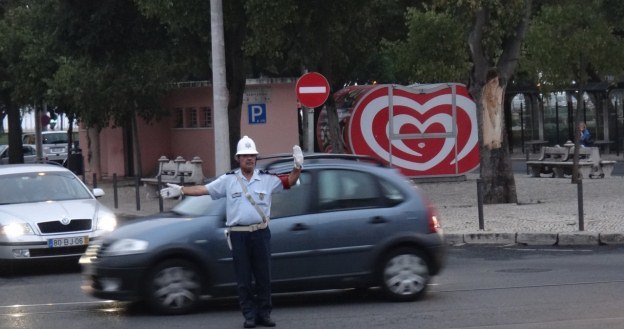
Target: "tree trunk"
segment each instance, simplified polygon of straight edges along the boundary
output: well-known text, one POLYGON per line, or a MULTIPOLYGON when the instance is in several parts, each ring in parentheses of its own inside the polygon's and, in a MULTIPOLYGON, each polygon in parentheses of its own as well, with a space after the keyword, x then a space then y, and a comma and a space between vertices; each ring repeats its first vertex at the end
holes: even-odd
POLYGON ((13 103, 8 96, 3 97, 7 109, 9 137, 8 139, 9 149, 9 163, 12 164, 19 163, 23 163, 24 161, 22 149, 22 132, 20 111, 18 107, 13 103))
POLYGON ((517 196, 514 175, 508 148, 508 143, 504 129, 505 125, 503 105, 504 88, 500 85, 498 77, 490 78, 482 88, 471 88, 471 93, 477 105, 480 136, 480 172, 483 185, 483 200, 484 204, 517 203, 517 196))
POLYGON ((99 139, 100 129, 96 127, 87 127, 87 160, 90 168, 91 176, 87 177, 87 181, 93 183, 92 177, 95 173, 96 179, 101 180, 100 149, 100 141, 99 139))
POLYGON ((509 153, 507 137, 504 132, 505 122, 503 106, 504 92, 507 84, 517 65, 517 59, 520 55, 521 46, 529 24, 531 14, 532 0, 525 0, 523 17, 514 28, 515 33, 502 41, 502 51, 495 65, 491 64, 492 59, 489 55, 496 52, 485 47, 484 34, 490 26, 490 18, 493 13, 482 7, 476 11, 474 24, 469 36, 469 44, 473 67, 470 77, 469 90, 477 106, 477 116, 479 124, 480 154, 480 171, 483 184, 483 202, 487 204, 510 203, 517 203, 516 187, 509 153))
POLYGON ((245 66, 244 59, 243 46, 246 35, 246 20, 240 16, 245 14, 244 2, 238 1, 225 1, 224 4, 225 17, 237 16, 236 24, 227 24, 224 32, 226 41, 225 45, 226 71, 227 88, 229 93, 228 108, 229 145, 230 151, 230 160, 235 158, 236 148, 238 141, 241 137, 241 130, 240 123, 241 119, 242 103, 246 85, 245 66))
POLYGON ((131 125, 132 125, 131 129, 132 133, 131 140, 133 152, 132 151, 133 155, 134 177, 143 177, 142 172, 142 165, 140 147, 140 143, 138 135, 137 116, 133 114, 131 117, 131 125))
POLYGON ((325 107, 326 109, 328 125, 330 142, 331 142, 332 153, 336 154, 340 154, 344 153, 344 142, 342 133, 343 133, 339 120, 336 107, 332 95, 330 95, 325 107))

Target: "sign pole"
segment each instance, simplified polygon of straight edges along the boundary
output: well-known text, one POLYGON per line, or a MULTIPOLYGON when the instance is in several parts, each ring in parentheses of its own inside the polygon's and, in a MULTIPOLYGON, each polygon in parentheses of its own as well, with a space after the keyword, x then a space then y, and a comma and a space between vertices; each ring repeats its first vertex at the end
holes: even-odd
POLYGON ((306 148, 307 152, 313 153, 314 151, 314 108, 309 108, 305 107, 304 109, 306 110, 307 114, 307 141, 306 148))

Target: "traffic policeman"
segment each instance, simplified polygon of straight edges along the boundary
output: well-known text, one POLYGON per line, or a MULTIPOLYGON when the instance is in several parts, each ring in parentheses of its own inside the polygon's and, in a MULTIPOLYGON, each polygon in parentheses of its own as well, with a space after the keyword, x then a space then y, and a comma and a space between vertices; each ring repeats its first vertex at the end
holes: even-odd
POLYGON ((293 149, 294 167, 289 174, 280 176, 256 169, 257 151, 255 142, 245 135, 237 144, 236 160, 239 162, 240 168, 222 175, 207 185, 184 186, 170 184, 160 191, 162 198, 173 198, 182 195, 198 196, 209 194, 213 199, 226 198, 227 202, 226 213, 226 221, 228 240, 232 252, 237 284, 239 303, 245 320, 243 328, 253 328, 257 325, 273 327, 277 324, 271 319, 272 304, 271 295, 271 260, 269 220, 272 194, 289 188, 296 183, 300 175, 303 162, 303 155, 300 147, 295 145, 293 149), (255 286, 251 283, 255 279, 255 286))

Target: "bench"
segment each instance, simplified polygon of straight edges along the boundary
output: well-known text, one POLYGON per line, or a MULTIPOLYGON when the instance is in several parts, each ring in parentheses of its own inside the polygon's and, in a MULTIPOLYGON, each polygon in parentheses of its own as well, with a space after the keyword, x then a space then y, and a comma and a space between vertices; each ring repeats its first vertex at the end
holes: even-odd
MULTIPOLYGON (((542 174, 550 174, 552 177, 563 178, 572 174, 573 164, 574 148, 564 147, 543 147, 541 155, 539 159, 534 161, 527 161, 527 166, 530 166, 532 177, 541 177, 542 174)), ((578 167, 579 173, 583 178, 610 177, 616 161, 601 160, 600 155, 599 148, 595 147, 581 147, 579 151, 578 167)))
POLYGON ((555 172, 554 168, 558 166, 562 163, 569 160, 570 156, 569 151, 570 149, 566 147, 547 147, 545 146, 541 148, 541 152, 540 157, 536 160, 531 161, 527 161, 526 164, 530 169, 532 177, 541 177, 542 174, 549 175, 554 178, 555 172))
POLYGON ((171 183, 181 185, 191 185, 202 184, 205 178, 203 174, 202 164, 203 160, 196 156, 190 162, 179 156, 174 160, 169 160, 166 156, 161 156, 158 160, 159 165, 157 174, 154 177, 140 178, 148 190, 148 200, 154 191, 155 192, 159 190, 161 186, 158 186, 159 178, 162 185, 163 184, 171 183))

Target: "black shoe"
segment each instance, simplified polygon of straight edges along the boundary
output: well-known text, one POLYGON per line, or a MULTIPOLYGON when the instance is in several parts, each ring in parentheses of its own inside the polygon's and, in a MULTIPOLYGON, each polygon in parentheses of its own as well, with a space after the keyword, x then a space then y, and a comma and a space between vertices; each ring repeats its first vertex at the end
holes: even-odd
POLYGON ((248 319, 244 321, 243 327, 246 328, 255 328, 256 326, 256 321, 248 319))
POLYGON ((256 321, 256 323, 262 326, 267 327, 275 327, 276 325, 276 323, 269 317, 271 316, 264 316, 262 317, 258 317, 256 321))

